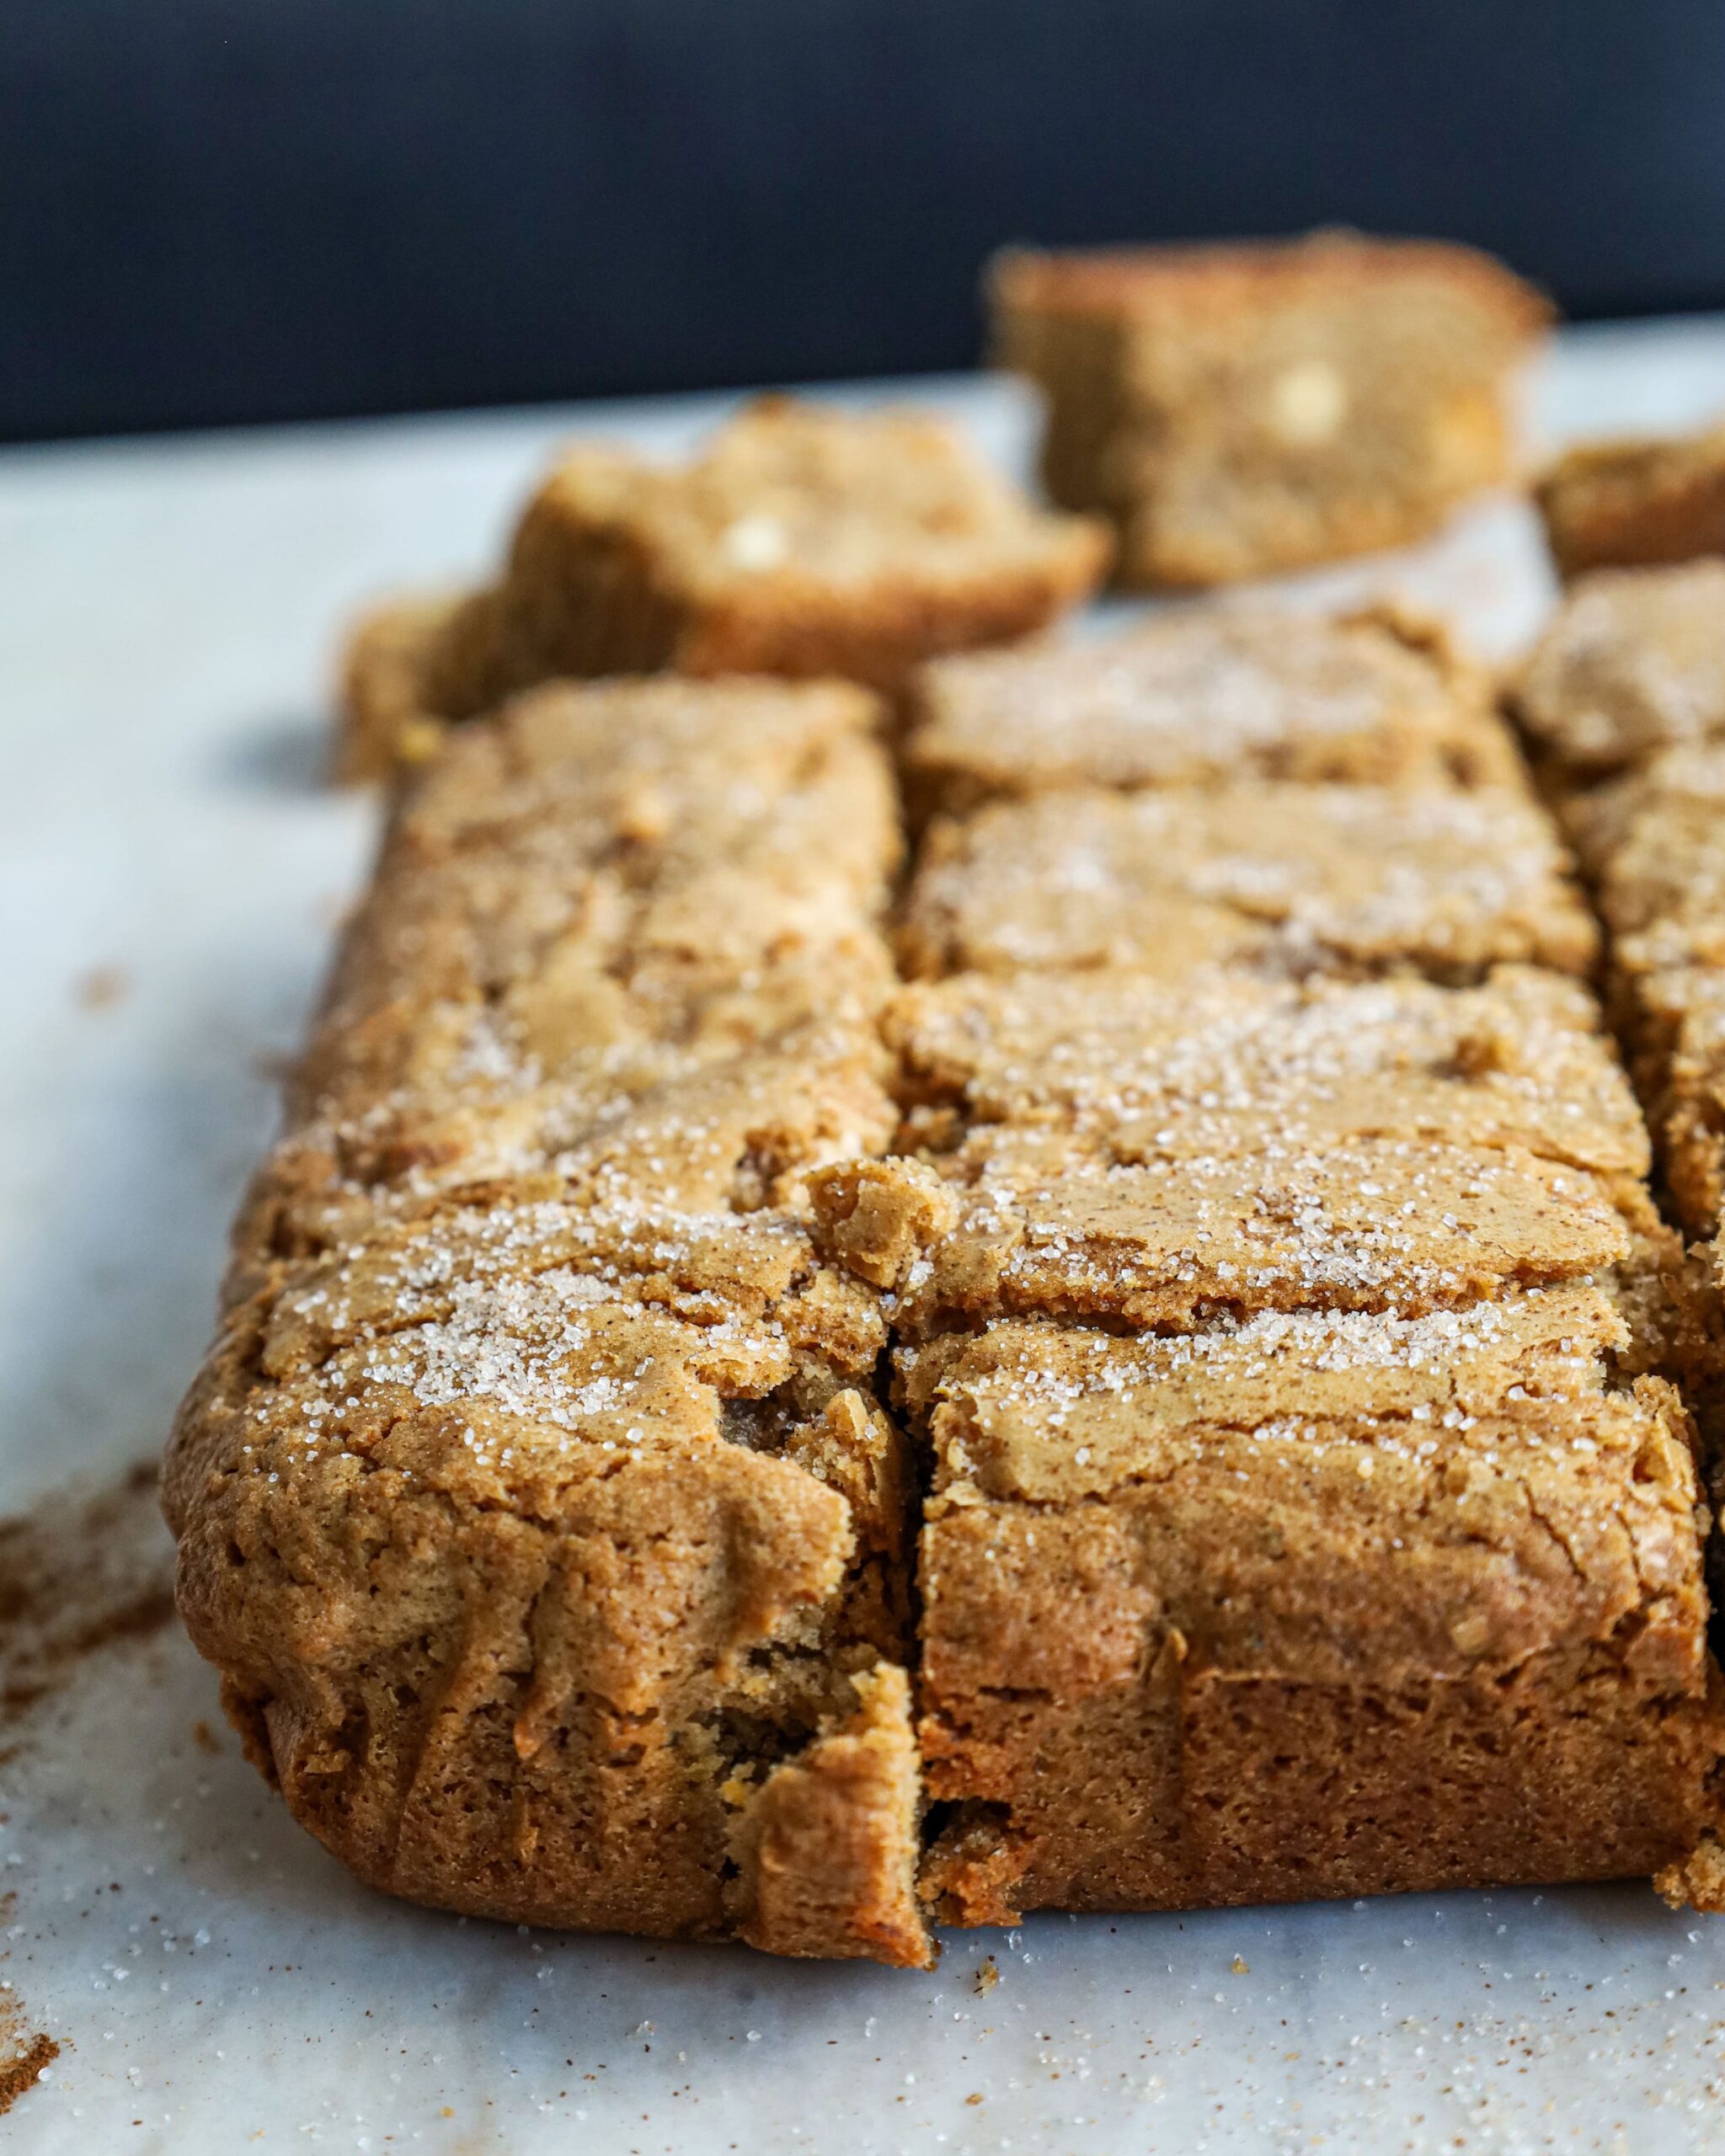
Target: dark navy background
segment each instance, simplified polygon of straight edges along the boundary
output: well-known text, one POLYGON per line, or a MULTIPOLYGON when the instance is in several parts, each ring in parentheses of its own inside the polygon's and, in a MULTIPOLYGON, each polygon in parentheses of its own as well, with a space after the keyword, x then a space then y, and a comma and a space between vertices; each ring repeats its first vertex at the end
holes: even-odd
POLYGON ((1725 0, 0 0, 0 436, 20 437, 451 406, 968 365, 978 350, 977 265, 996 244, 1292 231, 1323 220, 1466 237, 1501 252, 1579 315, 1725 306, 1725 0))

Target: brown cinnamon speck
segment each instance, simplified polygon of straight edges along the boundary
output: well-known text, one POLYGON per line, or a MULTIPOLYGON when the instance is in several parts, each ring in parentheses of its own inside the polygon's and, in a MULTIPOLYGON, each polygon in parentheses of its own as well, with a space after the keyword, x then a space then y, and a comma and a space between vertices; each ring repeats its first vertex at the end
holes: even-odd
POLYGON ((78 978, 75 990, 76 999, 81 1009, 96 1013, 110 1008, 120 1001, 128 991, 131 985, 123 969, 114 964, 102 964, 88 969, 78 978))

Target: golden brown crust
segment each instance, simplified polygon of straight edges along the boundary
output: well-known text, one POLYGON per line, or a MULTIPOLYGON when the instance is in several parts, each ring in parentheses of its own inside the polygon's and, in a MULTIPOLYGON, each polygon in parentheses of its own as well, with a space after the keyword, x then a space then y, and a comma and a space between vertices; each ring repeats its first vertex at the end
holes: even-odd
POLYGON ((1328 232, 1298 242, 1000 257, 990 277, 998 355, 1039 384, 1050 405, 1043 476, 1056 502, 1109 515, 1119 536, 1115 574, 1126 586, 1201 587, 1406 542, 1431 531, 1461 499, 1508 477, 1514 455, 1507 393, 1513 369, 1550 317, 1545 302, 1499 265, 1468 249, 1328 232))

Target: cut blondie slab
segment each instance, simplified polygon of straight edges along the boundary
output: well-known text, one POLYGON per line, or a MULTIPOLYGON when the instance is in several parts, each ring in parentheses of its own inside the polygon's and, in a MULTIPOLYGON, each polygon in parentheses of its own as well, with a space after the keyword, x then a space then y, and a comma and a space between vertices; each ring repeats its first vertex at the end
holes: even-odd
POLYGON ((1510 967, 1477 989, 1451 990, 1405 977, 1363 984, 1206 977, 1178 986, 1127 974, 966 976, 903 994, 886 1014, 906 1112, 898 1145, 922 1161, 852 1161, 814 1177, 814 1204, 830 1246, 898 1298, 900 1337, 1011 1310, 1140 1325, 1189 1321, 1188 1313, 1315 1297, 1336 1307, 1396 1305, 1542 1278, 1532 1251, 1567 1267, 1583 1252, 1631 1328, 1621 1369, 1705 1381, 1716 1352, 1701 1286, 1643 1188, 1648 1143, 1626 1080, 1583 986, 1541 971, 1510 967))
POLYGON ((1676 568, 1598 571, 1578 580, 1521 675, 1516 710, 1585 867, 1607 931, 1607 996, 1653 1129, 1663 1179, 1677 1217, 1693 1235, 1714 1235, 1725 1198, 1725 561, 1704 560, 1676 568))
POLYGON ((901 1381, 936 1461, 921 1554, 923 1750, 931 1793, 948 1807, 923 1872, 937 1913, 959 1924, 1013 1923, 1023 1909, 1173 1908, 1557 1878, 1604 1878, 1684 1865, 1711 1824, 1717 1748, 1688 1425, 1673 1392, 1654 1380, 1616 1391, 1605 1369, 1617 1315, 1596 1290, 1581 1283, 1421 1315, 1274 1313, 1194 1333, 1139 1337, 1014 1322, 901 1351, 901 1381))
POLYGON ((1311 1306, 1416 1313, 1625 1264, 1635 1251, 1626 1214, 1637 1193, 1517 1149, 1476 1147, 1381 1136, 1241 1155, 1119 1161, 1103 1147, 1076 1147, 1059 1133, 988 1130, 940 1161, 934 1187, 907 1163, 859 1161, 817 1171, 810 1181, 826 1244, 855 1266, 861 1261, 851 1219, 866 1201, 873 1233, 895 1204, 915 1224, 884 1245, 904 1260, 887 1278, 900 1336, 913 1338, 1005 1315, 1040 1316, 1140 1329, 1193 1326, 1213 1315, 1311 1306))
POLYGON ((290 1126, 243 1214, 221 1336, 178 1424, 166 1481, 186 1618, 256 1758, 308 1826, 368 1880, 419 1899, 489 1915, 927 1966, 928 1914, 991 1922, 1042 1903, 1112 1908, 1658 1870, 1668 1892, 1717 1899, 1722 1716, 1707 1655, 1690 1426, 1665 1374, 1718 1419, 1719 1345, 1695 1278, 1643 1187, 1647 1142, 1582 980, 1595 947, 1562 851, 1467 673, 1422 633, 1382 621, 1317 627, 1286 670, 1260 633, 1202 629, 1170 679, 1257 680, 1270 715, 1236 729, 1247 776, 1204 765, 1195 723, 1083 714, 1044 763, 1029 713, 994 761, 979 717, 927 782, 975 815, 936 821, 903 914, 916 985, 895 980, 883 921, 901 848, 878 707, 859 687, 680 679, 532 688, 453 737, 404 796, 290 1100, 290 1126))
POLYGON ((1251 963, 1293 971, 1367 972, 1402 966, 1460 982, 1505 961, 1525 960, 1578 974, 1592 964, 1597 940, 1551 824, 1531 802, 1506 790, 1420 793, 1381 787, 1247 783, 1184 793, 1116 794, 1078 790, 988 806, 967 822, 937 821, 931 829, 900 920, 900 958, 911 974, 1122 966, 1178 978, 1203 965, 1251 963))
POLYGON ((888 1145, 895 1120, 875 1017, 893 979, 879 918, 900 840, 873 700, 853 686, 663 682, 541 689, 451 744, 396 812, 372 893, 355 924, 290 1105, 290 1130, 256 1181, 238 1232, 223 1332, 179 1423, 168 1476, 184 1612, 256 1758, 303 1821, 367 1880, 414 1897, 499 1917, 678 1935, 741 1936, 770 1950, 925 1963, 930 1951, 914 1889, 920 1805, 908 1685, 911 1476, 901 1435, 873 1397, 887 1335, 879 1291, 820 1260, 802 1213, 811 1168, 888 1145))
POLYGON ((1081 643, 962 656, 932 663, 917 679, 904 758, 911 799, 960 814, 986 800, 1084 786, 1124 790, 1218 783, 1247 777, 1470 788, 1522 782, 1518 754, 1492 707, 1486 680, 1424 626, 1385 608, 1332 620, 1267 606, 1204 607, 1156 617, 1126 634, 1081 643))
POLYGON ((1716 1234, 1725 1200, 1725 744, 1667 750, 1608 786, 1573 798, 1566 818, 1594 883, 1597 905, 1610 933, 1608 975, 1614 1011, 1658 1145, 1668 1191, 1683 1225, 1698 1236, 1716 1234))
POLYGON ((868 1392, 886 1331, 872 1292, 820 1267, 804 1232, 787 1220, 546 1204, 451 1210, 275 1274, 235 1310, 182 1415, 168 1465, 165 1502, 180 1540, 179 1604, 195 1642, 222 1668, 227 1706, 298 1818, 366 1880, 398 1893, 491 1917, 683 1936, 741 1931, 774 1949, 926 1962, 930 1953, 912 1892, 916 1816, 905 1686, 884 1671, 906 1651, 908 1468, 901 1438, 868 1392), (830 1839, 796 1830, 811 1807, 833 1825, 830 1839))
POLYGON ((873 1016, 894 981, 879 919, 901 844, 889 771, 873 730, 873 700, 846 685, 700 684, 671 680, 538 689, 457 741, 398 813, 375 883, 346 943, 327 1006, 291 1092, 291 1129, 259 1177, 240 1234, 242 1277, 258 1246, 285 1252, 316 1249, 371 1207, 415 1208, 483 1184, 549 1195, 621 1189, 703 1204, 794 1204, 796 1177, 810 1163, 884 1145, 891 1123, 873 1016))
POLYGON ((335 777, 342 782, 361 782, 423 764, 433 756, 446 730, 446 714, 489 708, 535 677, 530 655, 515 645, 501 590, 490 586, 441 595, 410 595, 372 606, 352 623, 341 646, 337 696, 341 719, 335 745, 335 777))
POLYGON ((1514 691, 1514 706, 1535 755, 1561 789, 1592 782, 1664 748, 1725 737, 1725 560, 1706 559, 1677 568, 1599 570, 1579 579, 1562 601, 1522 671, 1514 691))
POLYGON ((1101 1147, 1119 1162, 1236 1155, 1272 1145, 1297 1150, 1383 1134, 1483 1146, 1512 1145, 1596 1174, 1640 1177, 1649 1165, 1647 1133, 1590 992, 1581 983, 1538 969, 1505 966, 1474 988, 1450 989, 1407 976, 1359 983, 1217 973, 1172 985, 1151 975, 1104 971, 1067 976, 969 974, 901 990, 883 1015, 905 1115, 899 1149, 937 1155, 994 1129, 1047 1130, 1101 1147))
POLYGON ((907 413, 861 414, 770 398, 744 410, 688 465, 668 467, 600 443, 574 448, 558 463, 525 508, 499 583, 443 613, 393 610, 362 626, 348 656, 344 766, 355 774, 382 769, 431 744, 442 725, 489 707, 506 691, 547 676, 655 673, 847 677, 896 694, 916 664, 933 654, 1012 639, 1039 628, 1089 594, 1103 570, 1108 541, 1097 520, 1040 512, 941 423, 907 413))
POLYGON ((260 1256, 306 1256, 342 1245, 377 1217, 410 1218, 453 1203, 547 1198, 599 1204, 627 1198, 696 1211, 805 1211, 805 1177, 819 1166, 887 1150, 897 1122, 873 1032, 808 1029, 723 1054, 675 1048, 570 1059, 555 1078, 403 1088, 360 1113, 310 1117, 280 1139, 252 1182, 238 1233, 233 1289, 244 1293, 260 1256))
POLYGON ((1692 435, 1632 438, 1583 444, 1568 451, 1542 473, 1533 489, 1551 553, 1560 574, 1567 579, 1594 568, 1676 563, 1708 555, 1725 555, 1725 424, 1692 435))
POLYGON ((1544 300, 1491 259, 1462 248, 1324 232, 1290 243, 1055 253, 1007 253, 990 275, 996 355, 1041 387, 1049 408, 1043 469, 1050 496, 1066 509, 1103 511, 1118 531, 1117 576, 1125 585, 1206 586, 1407 542, 1434 531, 1458 502, 1509 477, 1514 456, 1511 377, 1551 317, 1544 300))

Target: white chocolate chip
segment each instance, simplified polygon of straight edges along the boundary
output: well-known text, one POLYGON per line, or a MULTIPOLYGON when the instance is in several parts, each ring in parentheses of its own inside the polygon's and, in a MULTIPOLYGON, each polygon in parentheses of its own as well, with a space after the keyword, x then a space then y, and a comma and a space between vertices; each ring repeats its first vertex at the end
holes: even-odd
POLYGON ((788 556, 789 544, 787 531, 777 520, 764 515, 748 515, 727 526, 721 536, 720 546, 727 562, 736 568, 750 571, 763 571, 779 566, 788 556))
POLYGON ((1311 359, 1285 369, 1272 383, 1269 399, 1270 424, 1274 433, 1290 446, 1316 446, 1333 438, 1343 421, 1349 402, 1347 387, 1338 370, 1328 361, 1311 359))

